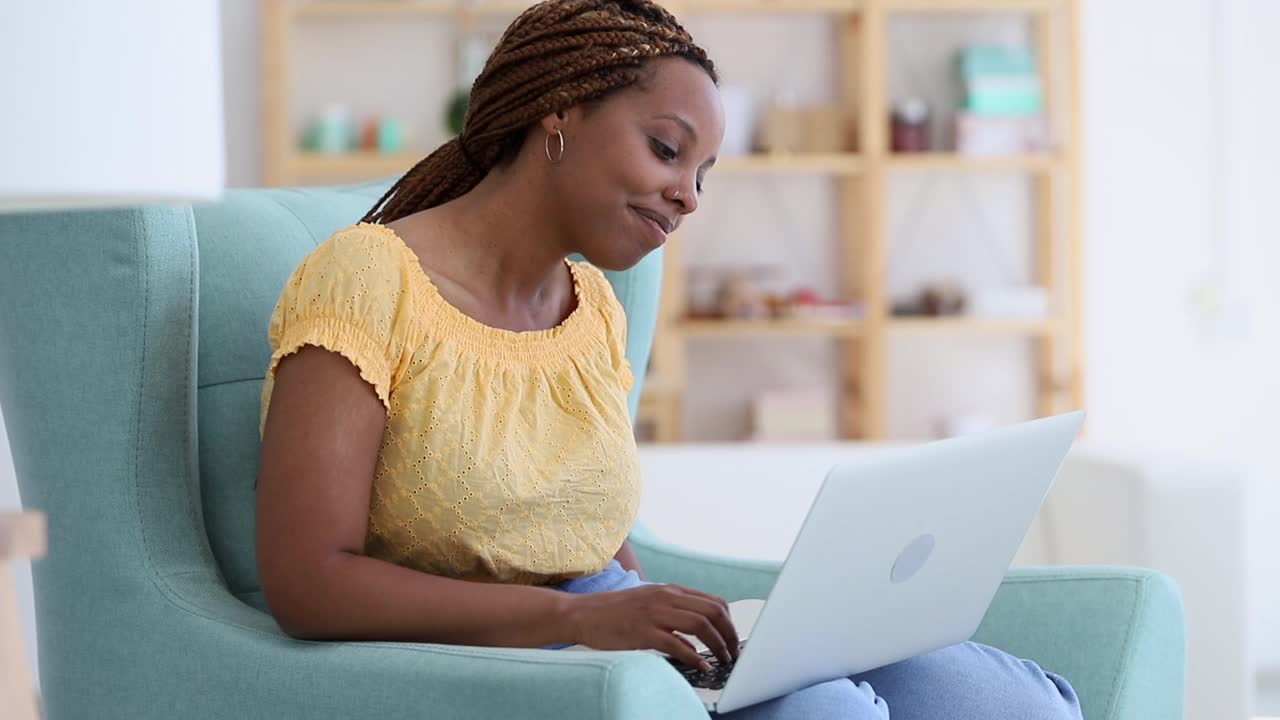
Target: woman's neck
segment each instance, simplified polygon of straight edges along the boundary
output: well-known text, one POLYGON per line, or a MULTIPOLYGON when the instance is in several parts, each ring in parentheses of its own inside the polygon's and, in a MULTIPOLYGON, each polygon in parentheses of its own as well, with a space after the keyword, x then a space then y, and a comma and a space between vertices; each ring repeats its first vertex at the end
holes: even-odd
POLYGON ((476 267, 492 281, 491 287, 501 296, 533 297, 550 285, 554 287, 564 279, 564 259, 572 252, 565 244, 565 234, 555 221, 547 202, 519 172, 513 168, 493 170, 470 192, 450 204, 451 223, 471 252, 476 267))
POLYGON ((513 319, 532 314, 542 318, 553 316, 561 320, 575 305, 572 278, 563 261, 572 252, 565 243, 565 234, 552 219, 555 215, 534 189, 540 185, 526 180, 513 168, 492 171, 472 191, 444 205, 401 222, 411 227, 425 264, 467 290, 490 310, 513 319))

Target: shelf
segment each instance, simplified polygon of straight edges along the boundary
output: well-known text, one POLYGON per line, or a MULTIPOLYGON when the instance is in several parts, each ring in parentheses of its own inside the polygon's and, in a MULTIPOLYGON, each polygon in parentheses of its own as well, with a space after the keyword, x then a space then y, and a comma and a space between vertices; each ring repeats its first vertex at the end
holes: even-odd
POLYGON ((793 154, 766 154, 739 156, 724 156, 718 160, 712 172, 718 174, 745 175, 772 174, 804 174, 855 175, 862 172, 864 168, 863 161, 859 155, 851 153, 797 153, 793 154))
MULTIPOLYGON (((290 4, 289 9, 295 17, 316 19, 434 17, 467 15, 476 16, 514 16, 531 6, 534 2, 518 0, 493 0, 470 3, 452 0, 419 1, 415 0, 312 0, 308 2, 290 4)), ((863 4, 861 0, 685 0, 679 3, 670 3, 689 13, 765 13, 788 14, 827 14, 856 13, 863 4)))
POLYGON ((790 320, 735 321, 719 320, 688 320, 674 326, 676 331, 688 337, 740 337, 763 336, 797 336, 802 335, 852 337, 862 333, 862 323, 858 321, 812 321, 790 320))
POLYGON ((371 0, 367 1, 349 0, 315 0, 310 2, 289 4, 289 9, 296 18, 366 18, 420 16, 442 16, 453 15, 459 12, 458 4, 451 2, 416 2, 409 0, 371 0))
POLYGON ((1047 172, 1059 164, 1059 156, 1049 153, 1001 156, 966 155, 955 153, 940 152, 942 153, 908 153, 892 154, 887 157, 886 166, 889 170, 911 171, 956 172, 1047 172))
POLYGON ((1062 7, 1062 0, 881 0, 883 8, 889 12, 938 13, 981 13, 1004 12, 1030 12, 1043 13, 1052 12, 1062 7))
POLYGON ((926 318, 891 318, 887 324, 888 330, 896 335, 942 335, 951 336, 960 335, 983 336, 1031 336, 1050 335, 1053 330, 1052 320, 1040 318, 987 318, 965 317, 943 318, 928 317, 926 318))
POLYGON ((387 175, 397 175, 403 173, 427 155, 427 151, 416 152, 382 153, 371 151, 359 151, 345 154, 331 154, 307 152, 294 153, 291 162, 293 173, 307 177, 326 177, 330 178, 351 177, 375 177, 387 175))

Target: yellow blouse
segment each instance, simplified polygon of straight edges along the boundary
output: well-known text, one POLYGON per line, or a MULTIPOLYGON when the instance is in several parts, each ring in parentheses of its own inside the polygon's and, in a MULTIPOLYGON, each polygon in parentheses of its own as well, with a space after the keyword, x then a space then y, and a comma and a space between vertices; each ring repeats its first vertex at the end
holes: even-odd
POLYGON ((386 226, 363 223, 339 231, 307 255, 290 276, 272 316, 267 334, 273 353, 263 386, 260 419, 264 426, 278 361, 308 344, 340 353, 354 364, 385 405, 388 416, 374 475, 365 550, 368 555, 437 575, 491 582, 547 584, 600 571, 616 553, 636 517, 640 468, 626 400, 633 379, 625 355, 625 315, 603 273, 586 263, 570 263, 578 306, 562 324, 550 330, 519 333, 485 326, 444 301, 411 249, 386 226))

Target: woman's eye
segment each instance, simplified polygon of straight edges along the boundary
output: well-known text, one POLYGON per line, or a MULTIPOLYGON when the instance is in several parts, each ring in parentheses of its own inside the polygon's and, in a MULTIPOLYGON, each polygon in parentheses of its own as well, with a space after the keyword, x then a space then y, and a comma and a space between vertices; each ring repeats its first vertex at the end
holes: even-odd
POLYGON ((678 157, 678 153, 674 148, 659 140, 653 139, 651 142, 653 150, 657 156, 666 161, 675 161, 678 157))

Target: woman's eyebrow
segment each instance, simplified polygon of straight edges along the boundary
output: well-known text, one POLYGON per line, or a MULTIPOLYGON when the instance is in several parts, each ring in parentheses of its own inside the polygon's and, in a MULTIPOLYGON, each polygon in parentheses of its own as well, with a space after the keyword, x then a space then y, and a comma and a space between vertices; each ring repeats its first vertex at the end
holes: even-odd
POLYGON ((673 121, 683 128, 696 143, 697 135, 696 131, 690 122, 682 116, 675 114, 666 114, 655 116, 659 119, 664 119, 673 121))

